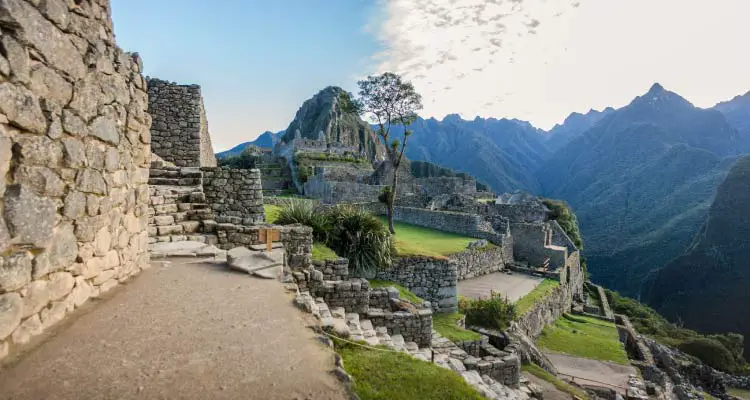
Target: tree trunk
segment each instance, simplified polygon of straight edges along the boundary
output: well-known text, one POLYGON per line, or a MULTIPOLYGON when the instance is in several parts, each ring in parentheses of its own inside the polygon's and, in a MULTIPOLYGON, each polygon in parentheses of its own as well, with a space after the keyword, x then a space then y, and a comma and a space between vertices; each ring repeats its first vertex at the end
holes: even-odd
POLYGON ((387 211, 389 226, 389 230, 393 236, 395 235, 394 220, 393 222, 394 206, 395 200, 398 180, 397 173, 397 167, 394 167, 394 171, 392 191, 392 195, 390 199, 388 199, 387 206, 387 211))

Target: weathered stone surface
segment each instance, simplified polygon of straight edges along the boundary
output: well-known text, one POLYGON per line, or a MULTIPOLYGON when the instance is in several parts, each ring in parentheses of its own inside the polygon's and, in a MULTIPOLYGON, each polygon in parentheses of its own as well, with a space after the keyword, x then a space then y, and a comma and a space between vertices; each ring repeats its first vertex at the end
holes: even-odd
POLYGON ((52 170, 46 167, 21 165, 15 170, 13 178, 16 182, 23 182, 32 190, 37 194, 41 196, 52 197, 58 197, 64 195, 66 186, 65 182, 52 170))
POLYGON ((66 35, 41 15, 39 11, 23 0, 0 0, 0 20, 21 27, 18 33, 21 41, 32 45, 41 52, 45 59, 75 79, 81 79, 87 71, 79 52, 66 35))
POLYGON ((92 121, 89 127, 89 130, 91 135, 99 138, 104 141, 115 145, 119 145, 120 137, 117 128, 116 122, 112 116, 101 116, 92 121))
POLYGON ((72 111, 68 109, 64 109, 62 113, 62 127, 64 131, 74 136, 84 136, 88 135, 88 128, 86 124, 82 118, 77 115, 72 111))
POLYGON ((31 68, 31 77, 32 83, 31 88, 33 92, 41 96, 47 100, 55 102, 59 108, 64 107, 71 99, 73 86, 55 71, 41 63, 38 63, 31 68))
POLYGON ((65 152, 64 158, 66 166, 72 168, 78 168, 84 166, 86 163, 86 156, 85 149, 83 144, 80 140, 72 138, 64 138, 63 143, 65 152))
POLYGON ((85 210, 86 204, 86 196, 84 193, 76 191, 71 191, 66 197, 64 203, 63 215, 68 218, 75 219, 83 215, 85 210))
POLYGON ((67 272, 58 272, 50 274, 47 289, 50 301, 54 301, 62 298, 71 292, 74 286, 75 281, 72 275, 67 272))
POLYGON ((0 342, 0 361, 8 355, 9 351, 9 346, 8 342, 0 342))
POLYGON ((0 111, 7 116, 8 120, 15 125, 34 133, 42 134, 46 133, 46 120, 39 104, 38 97, 26 88, 8 82, 0 84, 0 111))
POLYGON ((56 142, 45 136, 28 135, 28 136, 17 137, 15 147, 24 164, 45 166, 52 167, 59 165, 63 158, 63 154, 62 147, 59 142, 56 142))
POLYGON ((11 76, 13 82, 28 83, 30 78, 29 75, 29 58, 26 49, 12 37, 8 35, 3 35, 0 40, 5 51, 10 68, 11 76))
POLYGON ((105 181, 101 172, 90 168, 86 168, 78 171, 76 178, 76 186, 79 191, 86 193, 90 193, 104 195, 107 193, 107 189, 105 181))
POLYGON ((76 307, 79 307, 85 303, 92 295, 92 288, 88 282, 81 275, 75 279, 75 286, 71 293, 65 300, 76 307))
POLYGON ((64 318, 67 311, 67 305, 65 301, 59 301, 57 302, 53 302, 50 307, 43 309, 40 314, 40 317, 42 324, 43 329, 47 329, 55 324, 59 322, 64 318))
POLYGON ((64 29, 68 27, 69 15, 68 8, 65 2, 61 0, 41 0, 39 3, 39 9, 42 13, 45 16, 58 26, 59 28, 64 29))
POLYGON ((95 248, 95 256, 104 256, 109 252, 112 241, 112 237, 108 227, 104 227, 97 232, 94 244, 95 248))
POLYGON ((92 283, 95 285, 100 285, 114 278, 116 273, 114 270, 107 270, 102 272, 93 279, 92 283))
POLYGON ((32 282, 26 287, 24 296, 23 297, 23 313, 22 317, 25 318, 37 313, 49 303, 50 297, 49 299, 48 282, 45 280, 37 280, 32 282))
POLYGON ((11 337, 14 344, 21 345, 28 343, 32 337, 36 336, 42 333, 43 329, 41 321, 38 315, 35 314, 31 317, 23 321, 19 326, 13 333, 11 337))
POLYGON ((21 244, 28 244, 42 248, 46 247, 53 234, 53 229, 56 219, 56 207, 54 202, 50 199, 39 197, 23 184, 15 184, 7 187, 5 194, 5 217, 13 242, 21 244))
POLYGON ((21 296, 17 293, 7 293, 9 294, 0 295, 0 340, 2 340, 9 336, 16 328, 20 324, 23 311, 23 302, 21 296))
POLYGON ((31 255, 28 251, 16 251, 4 257, 0 257, 0 292, 5 292, 17 290, 31 282, 31 272, 32 270, 31 255))

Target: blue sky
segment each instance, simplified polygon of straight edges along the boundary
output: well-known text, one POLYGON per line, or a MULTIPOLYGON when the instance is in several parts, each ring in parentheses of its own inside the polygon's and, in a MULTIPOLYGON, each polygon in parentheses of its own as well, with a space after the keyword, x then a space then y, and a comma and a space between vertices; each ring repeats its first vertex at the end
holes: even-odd
POLYGON ((328 85, 337 85, 354 92, 357 79, 374 73, 394 72, 411 81, 424 100, 421 116, 441 118, 454 112, 469 120, 476 116, 519 118, 547 130, 573 112, 623 106, 658 82, 702 108, 750 91, 750 53, 742 51, 745 38, 750 37, 750 0, 272 0, 112 0, 116 38, 121 48, 142 54, 146 75, 185 84, 202 85, 214 149, 219 151, 252 139, 265 130, 285 130, 301 103, 328 85))
POLYGON ((198 84, 202 86, 215 151, 225 149, 245 140, 251 140, 265 130, 280 130, 286 127, 303 101, 327 85, 338 85, 353 91, 357 77, 369 73, 370 57, 378 51, 378 42, 365 28, 374 12, 373 3, 356 0, 297 0, 287 1, 265 0, 112 0, 113 18, 118 45, 128 51, 137 51, 142 56, 146 75, 185 84, 198 84))

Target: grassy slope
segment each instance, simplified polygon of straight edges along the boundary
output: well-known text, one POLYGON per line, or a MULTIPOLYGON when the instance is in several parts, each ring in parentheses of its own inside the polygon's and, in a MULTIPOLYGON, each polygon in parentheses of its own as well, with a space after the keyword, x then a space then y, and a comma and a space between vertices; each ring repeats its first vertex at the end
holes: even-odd
POLYGON ((520 299, 515 304, 516 315, 520 317, 530 310, 535 304, 548 295, 551 291, 560 286, 560 282, 550 279, 545 279, 533 290, 520 299))
POLYGON ((361 400, 397 400, 430 399, 434 400, 473 399, 479 400, 484 398, 468 385, 461 376, 452 371, 428 362, 422 361, 405 354, 396 352, 371 350, 351 345, 339 347, 338 352, 342 356, 346 371, 353 377, 355 384, 354 390, 361 400))
POLYGON ((435 330, 443 336, 454 342, 467 341, 472 341, 481 339, 481 335, 473 331, 458 327, 457 322, 463 315, 459 313, 456 312, 452 313, 441 313, 433 314, 433 329, 435 330))
POLYGON ((323 244, 318 242, 314 242, 312 250, 312 257, 313 261, 319 261, 334 260, 339 259, 337 255, 334 251, 323 244))
MULTIPOLYGON (((398 256, 418 255, 439 258, 444 258, 452 254, 460 252, 466 249, 469 243, 478 240, 476 239, 452 233, 440 231, 399 222, 394 222, 396 233, 394 240, 398 256)), ((382 219, 387 225, 387 220, 383 217, 382 219)))
POLYGON ((535 364, 522 364, 522 370, 554 385, 559 390, 572 396, 577 396, 583 399, 587 399, 588 397, 583 391, 561 380, 535 364))
POLYGON ((266 220, 267 223, 272 224, 277 220, 279 213, 281 209, 279 206, 268 204, 264 204, 264 209, 266 220))
POLYGON ((586 358, 613 362, 624 365, 628 365, 628 359, 624 347, 620 342, 618 333, 615 324, 593 318, 566 315, 557 320, 554 325, 547 326, 537 340, 537 345, 548 350, 586 358))
POLYGON ((420 298, 412 292, 406 288, 398 284, 391 282, 387 281, 375 280, 370 280, 370 285, 372 288, 395 287, 399 292, 399 297, 402 299, 418 305, 423 303, 425 301, 420 298))
POLYGON ((745 400, 750 400, 750 390, 732 388, 728 388, 728 392, 732 395, 736 397, 738 397, 745 400))

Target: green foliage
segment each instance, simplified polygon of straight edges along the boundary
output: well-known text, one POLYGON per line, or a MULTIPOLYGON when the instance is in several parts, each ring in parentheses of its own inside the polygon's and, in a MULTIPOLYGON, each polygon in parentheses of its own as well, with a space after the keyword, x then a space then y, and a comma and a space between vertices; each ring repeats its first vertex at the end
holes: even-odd
POLYGON ((317 161, 340 162, 351 163, 368 164, 369 162, 367 159, 358 157, 349 153, 339 154, 304 152, 304 153, 295 153, 295 162, 302 164, 303 162, 312 160, 317 161))
POLYGON ((274 205, 268 204, 264 204, 264 210, 266 222, 270 224, 275 224, 278 219, 279 214, 281 210, 281 207, 274 205))
POLYGON ((473 331, 462 328, 458 326, 458 321, 463 318, 463 314, 456 312, 452 313, 441 313, 433 314, 433 328, 444 337, 454 342, 471 341, 481 340, 481 335, 473 331))
POLYGON ((394 287, 399 291, 399 295, 400 299, 408 301, 413 304, 420 305, 424 303, 424 300, 416 295, 408 289, 400 285, 393 282, 377 280, 370 280, 370 287, 375 288, 394 287))
POLYGON ((515 318, 516 312, 515 306, 505 297, 498 293, 492 292, 490 297, 477 299, 459 298, 459 311, 466 315, 466 324, 484 327, 492 329, 503 330, 507 329, 511 321, 515 318))
POLYGON ((337 254, 331 249, 324 244, 319 242, 314 242, 312 249, 312 261, 321 261, 334 260, 338 259, 337 254))
POLYGON ((535 376, 554 385, 556 389, 573 396, 583 399, 588 399, 589 397, 581 390, 563 381, 540 367, 535 364, 523 364, 521 367, 522 371, 526 372, 535 376))
POLYGON ((361 400, 411 400, 416 399, 449 400, 459 399, 472 400, 480 400, 484 398, 463 380, 460 375, 432 363, 420 360, 400 352, 373 350, 334 340, 337 352, 341 355, 346 370, 352 377, 354 381, 354 390, 361 400))
POLYGON ((394 198, 394 194, 392 188, 389 186, 385 186, 382 191, 380 195, 378 197, 378 201, 384 204, 389 205, 393 204, 394 198))
POLYGON ((237 169, 248 169, 257 168, 261 161, 261 150, 256 146, 251 145, 244 148, 240 154, 236 156, 231 156, 223 158, 219 158, 218 161, 219 166, 224 166, 237 169))
MULTIPOLYGON (((419 256, 443 259, 450 255, 466 250, 469 243, 476 241, 476 239, 452 233, 430 229, 400 222, 395 222, 394 224, 399 234, 393 237, 396 254, 400 256, 419 256)), ((387 223, 385 218, 381 217, 381 221, 387 223)))
POLYGON ((281 204, 276 220, 276 224, 284 225, 295 224, 299 223, 313 228, 313 235, 315 240, 320 242, 325 243, 327 239, 328 233, 331 229, 331 222, 330 217, 327 213, 319 212, 316 208, 315 203, 309 200, 297 199, 285 199, 281 204))
POLYGON ((533 308, 533 306, 545 298, 556 288, 560 286, 560 284, 557 280, 545 279, 530 292, 520 299, 515 303, 516 315, 520 317, 533 308))
POLYGON ((550 199, 544 199, 543 203, 549 210, 548 217, 552 220, 556 220, 561 227, 570 238, 579 250, 583 251, 583 242, 576 216, 567 204, 563 201, 550 199))
POLYGON ((734 365, 733 370, 724 370, 728 372, 737 372, 748 366, 743 356, 744 347, 743 342, 744 338, 741 334, 734 333, 703 335, 692 330, 681 327, 668 321, 657 312, 648 306, 630 298, 622 296, 616 292, 605 289, 606 296, 614 312, 628 316, 635 329, 640 333, 647 335, 664 344, 680 348, 687 343, 691 343, 688 348, 693 352, 683 351, 698 358, 708 365, 718 365, 729 366, 734 365), (708 347, 720 347, 724 350, 716 350, 717 354, 721 355, 718 361, 703 351, 708 347), (724 358, 726 353, 732 354, 733 362, 721 362, 724 358), (712 342, 709 344, 699 339, 706 339, 712 342))
POLYGON ((604 361, 609 361, 624 365, 628 364, 628 357, 623 345, 619 340, 619 335, 617 329, 613 323, 600 320, 595 318, 576 316, 565 314, 552 325, 545 327, 537 341, 537 345, 546 349, 575 356, 604 361))
POLYGON ((700 337, 683 342, 679 345, 679 349, 686 353, 698 358, 708 365, 719 370, 731 372, 737 370, 737 364, 734 356, 722 343, 715 339, 704 337, 700 337))
POLYGON ((327 245, 333 249, 336 253, 349 260, 350 273, 354 276, 372 277, 377 269, 386 267, 391 265, 394 251, 390 233, 378 217, 358 207, 342 206, 337 206, 327 213, 331 228, 328 234, 327 245))

